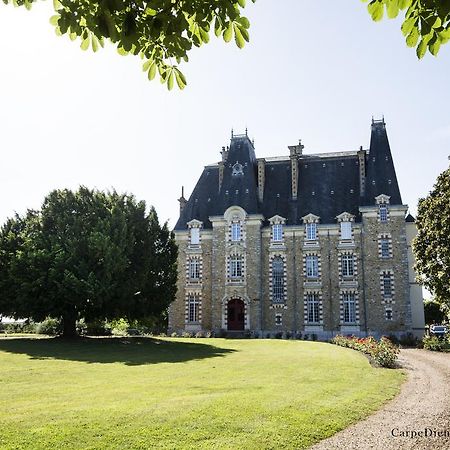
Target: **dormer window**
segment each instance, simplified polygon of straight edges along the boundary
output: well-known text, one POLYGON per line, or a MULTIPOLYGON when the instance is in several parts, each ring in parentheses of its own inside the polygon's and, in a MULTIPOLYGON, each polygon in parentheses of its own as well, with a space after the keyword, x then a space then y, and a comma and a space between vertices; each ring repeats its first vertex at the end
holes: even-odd
POLYGON ((233 242, 237 242, 241 240, 241 223, 239 222, 233 222, 231 225, 231 239, 233 242))
POLYGON ((281 224, 276 224, 272 225, 272 241, 275 242, 282 242, 283 240, 283 225, 281 224))
POLYGON ((200 229, 198 228, 191 228, 190 231, 190 242, 191 246, 198 246, 200 243, 200 229))
POLYGON ((348 222, 341 222, 340 225, 341 240, 351 240, 352 238, 352 222, 348 222))
POLYGON ((277 245, 283 244, 284 238, 284 224, 286 223, 286 219, 285 218, 278 215, 275 215, 269 219, 269 222, 271 226, 271 243, 274 244, 279 244, 277 245))
POLYGON ((344 212, 339 215, 336 218, 338 221, 340 225, 340 237, 341 241, 352 241, 353 239, 352 229, 353 227, 354 215, 351 214, 347 212, 344 212))
POLYGON ((200 247, 200 238, 201 240, 200 231, 201 229, 203 224, 202 222, 197 220, 198 219, 194 219, 187 223, 187 225, 189 229, 189 246, 192 247, 200 247))
POLYGON ((320 218, 317 216, 311 213, 309 213, 309 214, 303 217, 302 218, 302 219, 305 224, 305 241, 313 244, 317 243, 311 241, 317 241, 318 237, 318 233, 317 226, 318 223, 320 218))
POLYGON ((306 226, 306 240, 312 241, 313 240, 317 240, 317 224, 315 223, 307 223, 306 226))

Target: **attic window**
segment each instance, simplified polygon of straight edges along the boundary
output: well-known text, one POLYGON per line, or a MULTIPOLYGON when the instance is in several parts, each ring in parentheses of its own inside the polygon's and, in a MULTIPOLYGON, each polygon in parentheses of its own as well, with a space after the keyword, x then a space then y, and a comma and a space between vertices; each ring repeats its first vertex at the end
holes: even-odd
POLYGON ((243 171, 243 165, 237 162, 233 165, 232 170, 232 176, 239 176, 244 174, 243 171))

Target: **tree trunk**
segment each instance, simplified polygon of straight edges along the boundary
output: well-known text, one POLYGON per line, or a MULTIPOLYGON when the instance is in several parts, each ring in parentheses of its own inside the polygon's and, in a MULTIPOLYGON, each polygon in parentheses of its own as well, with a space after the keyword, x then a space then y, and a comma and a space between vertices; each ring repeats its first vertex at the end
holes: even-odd
POLYGON ((76 320, 75 316, 63 316, 63 332, 62 337, 67 338, 73 338, 78 337, 76 329, 76 320))

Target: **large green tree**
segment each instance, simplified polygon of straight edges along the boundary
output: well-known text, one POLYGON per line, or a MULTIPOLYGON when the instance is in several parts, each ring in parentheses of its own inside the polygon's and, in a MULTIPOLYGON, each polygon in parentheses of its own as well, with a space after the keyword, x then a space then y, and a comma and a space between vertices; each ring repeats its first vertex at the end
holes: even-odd
POLYGON ((416 267, 420 280, 435 296, 435 300, 444 305, 450 306, 450 168, 439 176, 432 190, 426 198, 419 200, 418 211, 416 222, 418 229, 418 233, 414 241, 414 249, 416 260, 416 267))
MULTIPOLYGON (((73 40, 81 40, 81 49, 97 51, 107 40, 117 47, 119 53, 123 55, 129 54, 138 55, 144 60, 143 69, 152 80, 158 72, 161 81, 171 90, 175 82, 182 89, 186 86, 186 80, 179 67, 181 61, 188 61, 188 54, 191 49, 208 43, 212 32, 228 42, 234 39, 240 49, 249 41, 249 20, 241 14, 247 0, 67 0, 53 0, 55 14, 50 20, 59 35, 67 34, 73 40)), ((450 0, 361 0, 368 3, 368 9, 373 19, 377 21, 382 19, 386 10, 387 17, 396 18, 401 11, 405 13, 402 28, 408 46, 416 48, 418 57, 422 58, 428 49, 434 56, 438 53, 440 46, 450 40, 450 0)), ((4 3, 30 8, 36 0, 3 0, 4 3)), ((280 2, 274 2, 273 7, 282 7, 280 2)))
POLYGON ((48 316, 63 318, 64 336, 75 336, 75 321, 81 318, 88 320, 125 317, 131 320, 151 316, 157 316, 167 309, 176 292, 176 263, 177 251, 173 237, 166 224, 160 226, 156 212, 152 207, 147 214, 145 202, 137 202, 133 196, 102 192, 81 187, 77 192, 66 190, 55 190, 47 196, 40 211, 29 211, 23 218, 17 215, 7 221, 0 231, 0 313, 20 317, 29 317, 39 321, 48 316))

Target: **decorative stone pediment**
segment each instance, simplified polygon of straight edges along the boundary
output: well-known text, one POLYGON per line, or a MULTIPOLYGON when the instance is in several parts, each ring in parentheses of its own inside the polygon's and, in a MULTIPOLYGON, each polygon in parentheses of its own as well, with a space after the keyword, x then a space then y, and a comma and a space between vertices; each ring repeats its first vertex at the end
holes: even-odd
POLYGON ((269 219, 269 221, 271 225, 280 224, 285 224, 286 222, 286 218, 283 217, 278 215, 275 215, 269 219))
POLYGON ((311 213, 309 213, 309 214, 303 217, 302 218, 303 222, 306 223, 318 223, 320 219, 320 217, 315 215, 311 213))
POLYGON ((390 196, 383 194, 378 195, 380 196, 375 197, 376 204, 389 204, 390 202, 390 196))
POLYGON ((347 212, 344 212, 335 217, 338 221, 339 222, 353 222, 355 218, 355 216, 347 212))
POLYGON ((187 223, 188 228, 202 228, 203 224, 203 222, 196 219, 194 219, 188 222, 187 223))
POLYGON ((225 211, 224 216, 225 220, 230 223, 231 222, 245 221, 247 214, 245 210, 239 206, 235 205, 230 207, 225 211))

